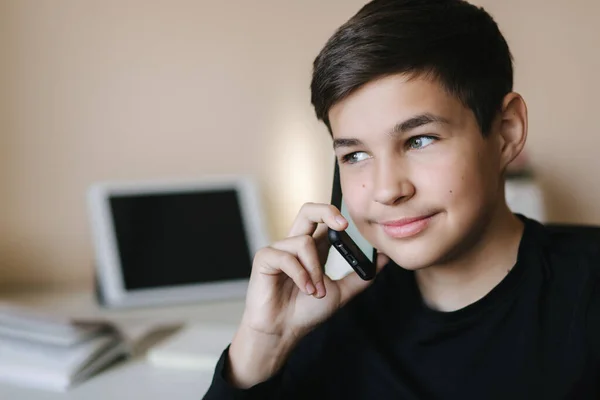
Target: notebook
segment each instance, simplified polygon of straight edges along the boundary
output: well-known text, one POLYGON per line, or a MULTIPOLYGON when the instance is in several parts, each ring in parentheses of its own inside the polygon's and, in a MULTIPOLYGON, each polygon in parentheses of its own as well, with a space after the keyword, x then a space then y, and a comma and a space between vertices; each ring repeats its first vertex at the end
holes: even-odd
POLYGON ((149 364, 158 367, 193 370, 209 372, 213 371, 223 351, 231 342, 237 328, 233 325, 201 324, 195 325, 187 325, 175 334, 156 345, 147 352, 147 360, 149 364))

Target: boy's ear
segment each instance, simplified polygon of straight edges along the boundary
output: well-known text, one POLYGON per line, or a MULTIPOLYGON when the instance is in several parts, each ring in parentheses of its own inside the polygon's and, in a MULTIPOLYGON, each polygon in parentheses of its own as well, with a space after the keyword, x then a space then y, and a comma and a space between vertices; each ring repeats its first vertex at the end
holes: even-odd
POLYGON ((500 166, 503 172, 508 165, 519 155, 524 148, 527 136, 528 125, 527 106, 522 96, 517 93, 511 92, 505 96, 503 101, 498 130, 498 138, 500 142, 500 166))

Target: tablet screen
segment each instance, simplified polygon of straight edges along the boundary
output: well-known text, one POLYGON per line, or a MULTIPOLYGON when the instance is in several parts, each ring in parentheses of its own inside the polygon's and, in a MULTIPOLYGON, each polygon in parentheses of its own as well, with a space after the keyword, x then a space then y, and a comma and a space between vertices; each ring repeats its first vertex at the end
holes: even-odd
POLYGON ((213 191, 128 195, 114 195, 109 198, 125 289, 131 290, 222 281, 236 279, 248 279, 251 269, 251 253, 247 242, 238 193, 234 190, 217 190, 213 191))

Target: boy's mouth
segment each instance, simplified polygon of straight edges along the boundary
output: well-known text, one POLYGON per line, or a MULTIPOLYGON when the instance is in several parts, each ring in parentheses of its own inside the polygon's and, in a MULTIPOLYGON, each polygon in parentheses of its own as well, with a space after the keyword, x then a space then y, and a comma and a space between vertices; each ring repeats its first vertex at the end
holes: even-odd
POLYGON ((415 217, 411 217, 382 222, 380 224, 387 235, 393 238, 405 238, 413 236, 423 231, 429 224, 431 220, 437 213, 431 214, 415 217))

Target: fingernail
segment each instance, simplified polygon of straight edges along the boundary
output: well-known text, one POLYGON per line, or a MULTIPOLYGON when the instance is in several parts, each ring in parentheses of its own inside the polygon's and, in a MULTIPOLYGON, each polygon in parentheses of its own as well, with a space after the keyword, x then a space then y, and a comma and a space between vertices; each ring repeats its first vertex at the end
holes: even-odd
POLYGON ((310 295, 311 295, 315 292, 315 288, 313 284, 309 281, 306 285, 306 293, 310 295))
POLYGON ((340 215, 335 217, 336 222, 340 225, 344 225, 346 223, 346 219, 342 216, 340 215))
POLYGON ((315 295, 319 298, 320 298, 324 297, 326 293, 324 284, 322 283, 324 282, 318 282, 316 285, 317 294, 315 295))

